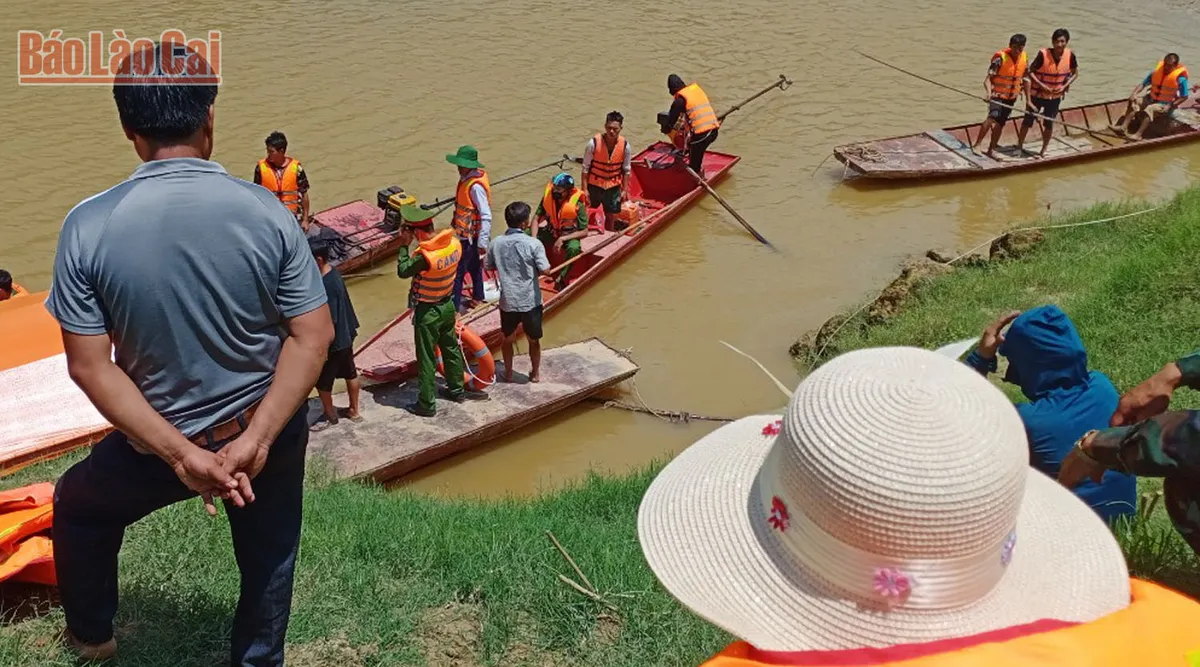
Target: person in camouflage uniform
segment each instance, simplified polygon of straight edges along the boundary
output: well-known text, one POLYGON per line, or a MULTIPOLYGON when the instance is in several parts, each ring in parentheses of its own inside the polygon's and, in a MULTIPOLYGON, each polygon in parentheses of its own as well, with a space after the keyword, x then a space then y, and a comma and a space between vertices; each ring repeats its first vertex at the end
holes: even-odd
POLYGON ((1200 350, 1169 364, 1123 396, 1110 422, 1110 428, 1087 432, 1063 462, 1058 479, 1066 488, 1072 488, 1086 478, 1098 480, 1105 470, 1116 470, 1145 477, 1162 477, 1165 506, 1175 527, 1196 553, 1200 555, 1200 410, 1165 412, 1174 390, 1182 385, 1200 391, 1200 350))

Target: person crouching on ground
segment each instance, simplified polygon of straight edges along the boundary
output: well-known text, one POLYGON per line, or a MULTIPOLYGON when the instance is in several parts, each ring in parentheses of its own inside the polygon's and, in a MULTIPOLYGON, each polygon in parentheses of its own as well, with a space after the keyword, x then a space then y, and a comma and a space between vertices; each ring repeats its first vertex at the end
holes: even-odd
POLYGON ((342 275, 330 262, 330 248, 328 242, 310 239, 309 244, 321 274, 334 327, 335 336, 330 346, 328 356, 316 383, 316 388, 322 405, 324 419, 309 428, 315 433, 339 422, 332 394, 335 378, 345 379, 349 404, 347 418, 354 422, 362 421, 359 409, 360 383, 354 361, 353 343, 359 324, 342 275))
MULTIPOLYGON (((1086 348, 1070 318, 1056 305, 1045 305, 1022 313, 1009 313, 993 322, 984 331, 977 349, 966 358, 966 363, 984 375, 997 371, 997 352, 1008 360, 1008 368, 1003 380, 1019 386, 1029 402, 1016 405, 1027 432, 1031 465, 1052 478, 1058 477, 1062 463, 1077 439, 1090 430, 1104 428, 1118 405, 1119 395, 1109 378, 1099 371, 1089 371, 1086 348), (1011 322, 1007 334, 1001 330, 1011 322)), ((1137 492, 1136 477, 1109 470, 1099 484, 1090 481, 1076 488, 1075 493, 1110 524, 1120 517, 1132 518, 1136 515, 1137 492)))
POLYGON ((436 416, 435 396, 438 348, 442 353, 446 386, 443 397, 457 403, 467 400, 487 400, 488 394, 467 389, 464 385, 464 361, 455 328, 456 312, 452 296, 459 263, 462 259, 465 246, 459 240, 452 229, 435 232, 433 218, 436 213, 412 204, 401 207, 402 227, 396 273, 401 278, 411 278, 408 306, 414 310, 412 318, 418 365, 418 397, 416 402, 405 407, 410 413, 423 417, 436 416), (409 248, 415 237, 419 244, 410 257, 409 248))
POLYGON ((551 268, 543 244, 526 233, 530 225, 530 205, 519 200, 509 204, 505 210, 505 218, 508 229, 500 238, 494 239, 486 254, 486 269, 498 271, 500 292, 499 307, 503 336, 502 351, 504 366, 503 381, 512 383, 513 345, 520 325, 529 341, 531 367, 529 382, 539 382, 543 305, 538 276, 551 268))
POLYGON ((688 609, 739 639, 705 664, 709 667, 805 666, 976 667, 986 665, 1124 667, 1131 665, 1184 665, 1197 648, 1200 603, 1163 587, 1131 578, 1122 551, 1105 522, 1065 488, 1029 466, 1025 424, 1002 391, 962 363, 928 350, 894 347, 857 350, 837 357, 811 373, 795 391, 782 415, 750 416, 716 430, 679 454, 654 478, 639 507, 637 532, 646 561, 661 584, 688 609))

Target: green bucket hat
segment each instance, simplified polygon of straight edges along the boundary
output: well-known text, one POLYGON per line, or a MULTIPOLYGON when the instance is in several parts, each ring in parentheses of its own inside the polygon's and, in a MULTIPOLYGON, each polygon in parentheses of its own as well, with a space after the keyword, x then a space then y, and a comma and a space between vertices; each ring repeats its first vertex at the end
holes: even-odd
POLYGON ((459 148, 456 154, 450 154, 446 155, 447 162, 463 167, 475 169, 478 168, 484 168, 484 165, 478 161, 478 152, 475 147, 468 145, 464 145, 459 148))
POLYGON ((436 210, 427 210, 416 204, 406 204, 401 207, 400 212, 403 222, 409 226, 418 227, 432 227, 433 224, 432 219, 436 214, 436 210))

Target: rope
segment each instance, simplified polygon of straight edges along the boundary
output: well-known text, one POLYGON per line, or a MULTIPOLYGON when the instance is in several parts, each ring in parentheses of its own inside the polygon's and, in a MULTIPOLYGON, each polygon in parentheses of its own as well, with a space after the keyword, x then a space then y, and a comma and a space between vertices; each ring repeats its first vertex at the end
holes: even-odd
POLYGON ((595 402, 602 403, 605 409, 615 408, 641 414, 648 414, 656 417, 668 423, 689 423, 693 421, 729 422, 736 421, 731 418, 708 416, 682 411, 658 410, 649 406, 641 395, 635 380, 631 380, 630 385, 640 405, 617 400, 606 400, 602 398, 592 397, 588 400, 595 402))
POLYGON ((848 157, 865 162, 885 162, 888 160, 881 151, 873 147, 862 145, 844 147, 842 151, 848 157))
MULTIPOLYGON (((1016 228, 996 236, 964 253, 950 260, 947 264, 951 264, 965 257, 1003 237, 1016 231, 1051 230, 1087 226, 1105 223, 1119 220, 1160 210, 1162 206, 1155 207, 1108 218, 1081 222, 1016 228)), ((865 303, 840 323, 828 337, 812 358, 820 359, 830 343, 847 324, 856 318, 880 297, 887 288, 865 303)))

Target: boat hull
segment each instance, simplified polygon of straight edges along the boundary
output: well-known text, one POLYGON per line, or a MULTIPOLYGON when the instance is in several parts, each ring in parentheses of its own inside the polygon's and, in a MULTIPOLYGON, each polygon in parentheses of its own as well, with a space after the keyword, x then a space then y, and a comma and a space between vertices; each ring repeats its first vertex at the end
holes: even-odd
MULTIPOLYGON (((982 176, 1064 164, 1188 142, 1200 138, 1200 116, 1194 107, 1180 108, 1158 135, 1138 141, 1128 141, 1116 136, 1108 127, 1117 122, 1126 109, 1127 99, 1063 109, 1055 124, 1051 142, 1044 158, 1039 159, 1017 152, 1015 146, 1022 117, 1017 113, 1005 123, 997 149, 1000 160, 974 154, 969 148, 979 137, 981 122, 901 136, 835 147, 832 154, 855 176, 872 179, 922 179, 982 176)), ((1027 149, 1039 150, 1041 143, 1040 125, 1031 128, 1025 143, 1027 149)))
MULTIPOLYGON (((630 254, 676 219, 704 192, 678 163, 674 165, 673 146, 658 141, 632 159, 630 198, 642 208, 642 219, 648 221, 634 233, 607 231, 592 234, 581 241, 585 253, 604 242, 606 246, 572 264, 567 286, 561 290, 555 289, 552 279, 543 278, 541 282, 544 313, 549 316, 593 284, 630 254), (625 237, 609 242, 614 236, 625 237)), ((377 382, 393 382, 413 376, 417 370, 410 308, 357 348, 355 352, 356 365, 363 376, 377 382)), ((498 346, 503 337, 498 308, 489 306, 462 316, 462 321, 490 347, 498 346)), ((711 183, 720 181, 741 158, 734 155, 710 151, 705 153, 704 176, 711 183)), ((557 266, 562 258, 549 257, 551 264, 557 266)))

